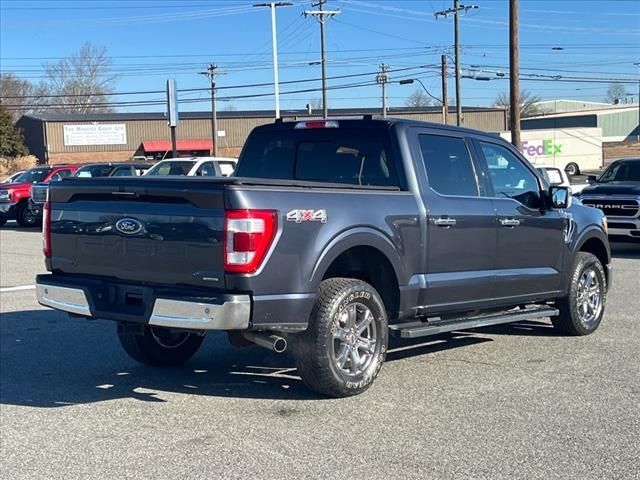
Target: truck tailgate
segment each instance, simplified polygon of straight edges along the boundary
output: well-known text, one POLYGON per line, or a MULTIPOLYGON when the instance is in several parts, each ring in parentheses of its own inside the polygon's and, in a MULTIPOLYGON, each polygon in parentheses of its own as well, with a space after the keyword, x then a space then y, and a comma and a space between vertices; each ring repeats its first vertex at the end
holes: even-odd
POLYGON ((136 282, 224 288, 223 259, 224 199, 225 179, 181 178, 124 178, 72 179, 53 183, 50 191, 51 211, 51 269, 55 272, 101 276, 136 282))

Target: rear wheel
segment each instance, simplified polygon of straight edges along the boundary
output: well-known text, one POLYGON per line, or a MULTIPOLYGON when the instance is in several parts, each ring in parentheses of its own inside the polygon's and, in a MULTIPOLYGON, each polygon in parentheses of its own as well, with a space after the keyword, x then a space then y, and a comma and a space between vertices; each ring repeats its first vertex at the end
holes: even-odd
POLYGON ((573 267, 568 295, 556 303, 561 314, 552 318, 552 323, 560 332, 570 335, 580 336, 591 334, 598 328, 603 316, 606 299, 606 276, 602 265, 597 257, 592 254, 580 251, 576 256, 573 267))
POLYGON ((191 358, 199 349, 204 337, 195 333, 175 330, 159 327, 145 326, 142 334, 133 334, 118 326, 118 336, 121 344, 128 355, 135 360, 146 365, 168 367, 181 365, 191 358))
POLYGON ((0 226, 2 226, 7 223, 7 218, 3 217, 0 217, 0 226))
POLYGON ((334 397, 344 397, 359 394, 368 388, 379 373, 385 358, 388 340, 388 322, 384 305, 377 291, 368 283, 358 280, 346 278, 335 278, 326 280, 321 283, 317 300, 311 315, 308 329, 300 336, 294 346, 297 367, 303 381, 311 390, 334 397))
POLYGON ((578 164, 574 163, 576 162, 570 162, 565 168, 565 172, 570 176, 580 175, 580 170, 578 164))
POLYGON ((16 208, 16 220, 19 226, 27 228, 31 227, 35 227, 38 223, 38 217, 32 214, 28 206, 27 202, 22 201, 16 208))

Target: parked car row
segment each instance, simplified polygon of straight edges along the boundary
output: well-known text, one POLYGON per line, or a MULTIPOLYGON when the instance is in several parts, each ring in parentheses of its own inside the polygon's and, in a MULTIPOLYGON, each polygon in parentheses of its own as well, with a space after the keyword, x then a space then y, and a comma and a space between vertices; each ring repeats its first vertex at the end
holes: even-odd
POLYGON ((31 227, 40 224, 43 212, 43 206, 47 198, 50 183, 69 177, 81 178, 153 176, 229 176, 233 174, 237 160, 233 158, 217 157, 194 157, 190 158, 164 160, 157 163, 147 162, 108 162, 79 165, 71 165, 67 164, 39 166, 22 172, 18 172, 0 183, 0 227, 12 218, 22 227, 31 227))

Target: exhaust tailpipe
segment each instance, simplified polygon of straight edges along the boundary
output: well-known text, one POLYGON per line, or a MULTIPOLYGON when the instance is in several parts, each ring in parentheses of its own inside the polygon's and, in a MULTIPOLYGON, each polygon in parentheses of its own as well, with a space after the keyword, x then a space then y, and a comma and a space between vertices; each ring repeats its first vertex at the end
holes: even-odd
POLYGON ((249 341, 261 347, 268 349, 277 353, 283 353, 287 347, 287 343, 286 339, 277 335, 271 335, 258 333, 248 332, 243 332, 243 337, 249 341))

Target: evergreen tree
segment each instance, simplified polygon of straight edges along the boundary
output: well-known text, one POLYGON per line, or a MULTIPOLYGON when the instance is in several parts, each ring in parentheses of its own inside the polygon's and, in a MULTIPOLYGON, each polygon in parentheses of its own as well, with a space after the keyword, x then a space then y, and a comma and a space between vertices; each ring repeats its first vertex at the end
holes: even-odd
POLYGON ((0 104, 0 157, 15 157, 27 154, 27 150, 23 143, 23 138, 21 133, 15 126, 11 116, 7 109, 0 104))

